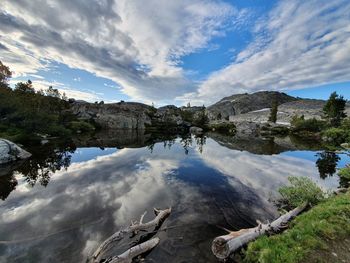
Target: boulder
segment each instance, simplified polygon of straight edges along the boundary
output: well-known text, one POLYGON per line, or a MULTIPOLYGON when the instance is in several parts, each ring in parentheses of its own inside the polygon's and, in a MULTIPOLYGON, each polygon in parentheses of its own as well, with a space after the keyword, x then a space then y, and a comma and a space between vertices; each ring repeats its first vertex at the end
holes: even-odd
POLYGON ((12 142, 5 139, 0 139, 0 164, 4 164, 19 160, 23 160, 28 158, 32 155, 30 153, 24 150, 17 145, 12 142))
POLYGON ((256 122, 242 121, 240 122, 238 122, 234 123, 236 128, 236 135, 239 136, 255 136, 259 135, 260 131, 260 123, 256 122))
POLYGON ((350 143, 342 143, 340 146, 345 149, 349 150, 350 148, 350 143))
POLYGON ((203 129, 202 128, 193 126, 193 127, 190 128, 190 133, 196 134, 200 134, 203 133, 203 129))

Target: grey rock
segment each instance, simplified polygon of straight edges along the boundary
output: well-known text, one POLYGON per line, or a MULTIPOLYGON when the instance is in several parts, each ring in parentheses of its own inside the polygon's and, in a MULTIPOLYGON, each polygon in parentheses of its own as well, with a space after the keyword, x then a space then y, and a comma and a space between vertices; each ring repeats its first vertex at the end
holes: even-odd
POLYGON ((24 150, 17 145, 12 142, 5 139, 0 139, 0 164, 4 164, 12 162, 19 160, 23 160, 28 158, 32 155, 30 153, 24 150))
POLYGON ((173 105, 169 105, 158 108, 156 113, 152 119, 153 123, 157 123, 157 124, 161 123, 165 123, 176 126, 182 126, 184 122, 181 116, 181 109, 173 105))
POLYGON ((150 106, 141 103, 125 102, 116 103, 110 104, 96 104, 84 102, 75 102, 72 106, 72 112, 82 119, 93 119, 97 123, 103 128, 108 129, 136 129, 141 130, 145 129, 146 125, 151 125, 151 115, 154 108, 150 106))
POLYGON ((245 121, 241 121, 239 122, 234 122, 234 123, 236 127, 236 135, 244 137, 245 136, 255 136, 259 135, 261 126, 260 123, 254 122, 245 121))
POLYGON ((190 133, 195 134, 199 134, 203 133, 203 129, 198 127, 192 126, 194 127, 190 127, 190 133))

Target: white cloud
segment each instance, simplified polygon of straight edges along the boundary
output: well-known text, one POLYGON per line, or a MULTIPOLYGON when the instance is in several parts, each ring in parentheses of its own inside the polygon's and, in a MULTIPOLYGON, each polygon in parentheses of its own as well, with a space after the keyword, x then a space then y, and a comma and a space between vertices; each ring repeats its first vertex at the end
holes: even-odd
POLYGON ((184 71, 179 65, 181 57, 209 46, 210 40, 216 36, 223 35, 228 22, 233 16, 242 17, 241 13, 225 2, 218 0, 181 0, 177 1, 157 0, 149 0, 146 5, 143 1, 120 0, 82 1, 74 1, 66 0, 62 1, 46 0, 31 1, 19 0, 4 0, 0 8, 0 26, 1 41, 10 51, 4 53, 3 60, 20 75, 27 74, 34 74, 39 70, 47 67, 47 62, 56 61, 72 67, 86 70, 97 75, 111 79, 122 87, 122 91, 134 99, 141 100, 168 100, 194 89, 194 83, 187 79, 184 71))
POLYGON ((299 1, 281 1, 271 12, 265 20, 258 22, 255 28, 256 32, 256 40, 240 53, 232 64, 210 75, 200 86, 197 92, 189 93, 179 98, 185 101, 190 100, 198 103, 207 102, 214 102, 223 97, 234 93, 253 92, 261 90, 283 90, 303 88, 309 86, 348 81, 350 80, 350 20, 349 16, 350 10, 350 2, 344 0, 324 1, 315 0, 307 1, 297 0, 299 1))
POLYGON ((192 82, 193 72, 186 72, 182 67, 181 60, 183 56, 206 49, 208 52, 217 46, 210 41, 215 37, 224 36, 227 28, 248 28, 245 23, 251 20, 250 11, 237 9, 221 0, 149 0, 146 5, 143 1, 129 0, 60 1, 48 0, 27 1, 23 0, 3 0, 0 9, 0 44, 1 59, 15 71, 15 77, 33 74, 50 67, 50 62, 60 62, 72 68, 79 68, 113 81, 121 87, 121 91, 130 96, 134 100, 163 104, 176 100, 189 101, 193 104, 211 103, 233 93, 250 92, 261 90, 285 90, 350 80, 350 20, 348 14, 350 10, 350 2, 345 0, 280 1, 266 17, 258 18, 254 28, 255 40, 239 53, 230 65, 209 75, 203 83, 192 82))

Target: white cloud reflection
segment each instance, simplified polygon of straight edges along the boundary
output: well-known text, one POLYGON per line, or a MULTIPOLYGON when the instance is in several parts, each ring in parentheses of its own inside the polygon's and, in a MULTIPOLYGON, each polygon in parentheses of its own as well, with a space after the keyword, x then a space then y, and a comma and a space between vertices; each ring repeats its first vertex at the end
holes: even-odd
MULTIPOLYGON (((52 258, 63 261, 68 260, 83 261, 100 242, 119 228, 138 218, 145 210, 149 212, 145 220, 152 218, 151 210, 155 207, 173 207, 173 212, 166 224, 182 226, 166 233, 161 233, 163 239, 159 247, 168 246, 170 241, 175 243, 179 235, 183 236, 182 242, 195 241, 204 245, 196 247, 190 246, 177 251, 171 262, 177 262, 190 253, 208 262, 213 260, 210 250, 203 252, 203 246, 209 246, 213 236, 221 233, 216 225, 222 225, 234 229, 254 224, 256 219, 271 219, 276 215, 276 211, 266 200, 280 185, 286 183, 287 175, 306 175, 315 179, 318 174, 312 162, 280 155, 266 156, 231 150, 220 145, 208 138, 202 154, 192 147, 186 156, 179 140, 170 148, 163 148, 163 143, 156 144, 152 154, 147 148, 131 149, 123 149, 109 155, 99 156, 90 160, 71 164, 66 171, 59 171, 54 174, 46 188, 38 185, 29 190, 26 182, 19 174, 15 176, 20 184, 0 206, 0 220, 1 224, 0 235, 3 240, 19 241, 26 238, 45 235, 36 240, 3 245, 3 252, 0 260, 11 262, 15 255, 17 260, 23 261, 32 254, 37 255, 37 262, 56 262, 52 258), (50 233, 58 233, 46 237, 50 233)), ((164 257, 162 249, 157 249, 151 254, 156 258, 164 257)))

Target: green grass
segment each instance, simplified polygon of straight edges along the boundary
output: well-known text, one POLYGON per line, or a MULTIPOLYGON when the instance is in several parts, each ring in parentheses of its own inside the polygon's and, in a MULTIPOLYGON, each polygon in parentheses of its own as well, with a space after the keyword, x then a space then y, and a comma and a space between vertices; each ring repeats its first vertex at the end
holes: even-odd
POLYGON ((346 192, 348 193, 332 197, 320 203, 307 212, 299 216, 290 223, 290 228, 284 232, 280 234, 272 236, 263 236, 248 245, 245 255, 244 262, 278 263, 282 262, 284 263, 307 262, 307 257, 311 254, 316 252, 320 249, 327 250, 327 244, 329 240, 342 240, 350 235, 350 191, 346 192))

